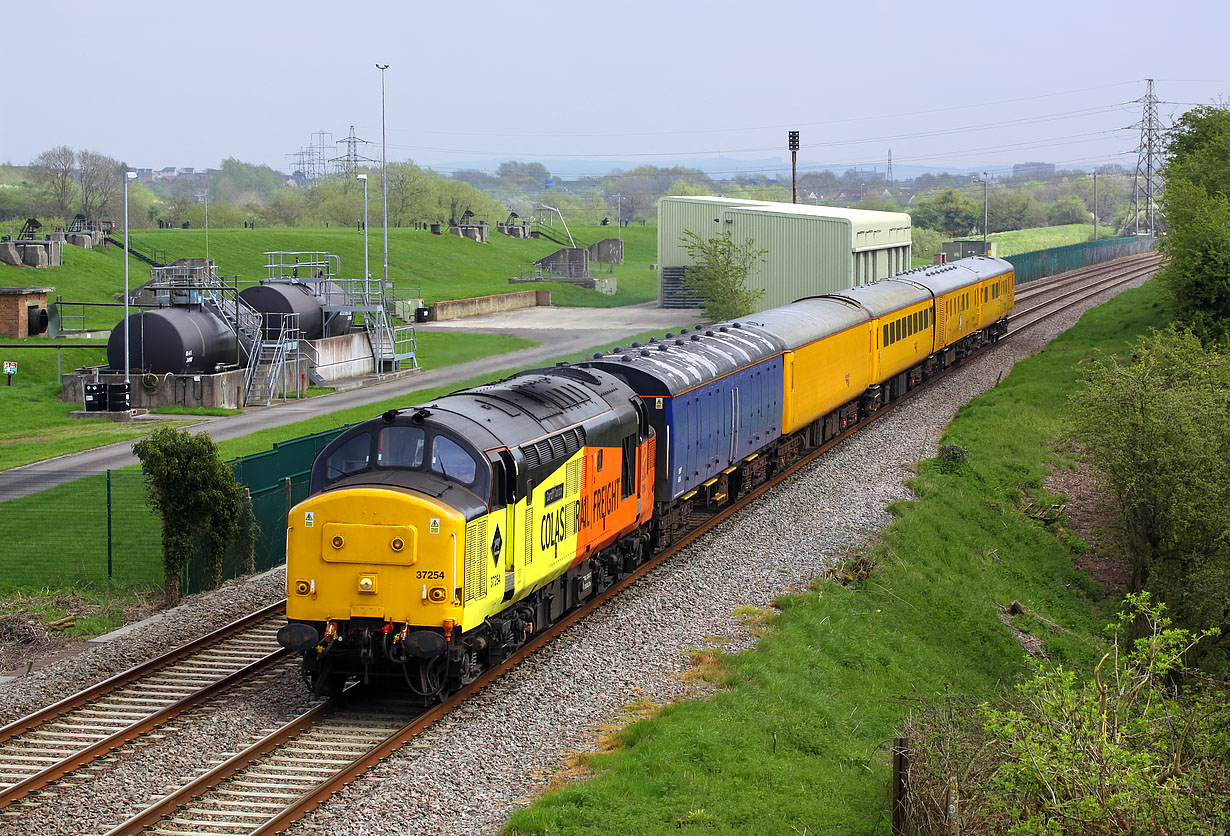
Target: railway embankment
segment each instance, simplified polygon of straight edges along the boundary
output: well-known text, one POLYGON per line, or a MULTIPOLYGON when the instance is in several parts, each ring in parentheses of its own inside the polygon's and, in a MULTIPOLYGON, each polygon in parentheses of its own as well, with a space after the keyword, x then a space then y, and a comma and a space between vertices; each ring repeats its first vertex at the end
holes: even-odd
MULTIPOLYGON (((1028 509, 1062 504, 1069 499, 1045 488, 1047 473, 1072 467, 1074 454, 1062 445, 1069 398, 1077 391, 1080 367, 1096 352, 1125 354, 1133 340, 1164 319, 1156 288, 1148 283, 1084 314, 1079 323, 1016 365, 989 390, 960 407, 940 435, 910 426, 928 407, 924 396, 874 440, 865 432, 840 456, 850 493, 876 482, 880 463, 851 453, 894 442, 906 455, 899 463, 909 494, 888 506, 895 520, 804 590, 779 597, 761 613, 744 609, 764 634, 751 652, 727 654, 717 642, 696 647, 697 672, 717 688, 711 699, 680 701, 610 737, 603 751, 580 756, 575 764, 585 780, 566 782, 511 817, 512 833, 575 833, 668 832, 695 827, 710 832, 850 833, 889 832, 891 745, 907 715, 955 696, 977 703, 1024 673, 1029 654, 1088 671, 1096 663, 1107 640, 1101 631, 1118 602, 1118 595, 1076 565, 1104 557, 1065 527, 1063 515, 1034 515, 1028 509)), ((779 548, 805 553, 811 545, 799 539, 794 517, 827 518, 833 527, 848 527, 822 493, 792 492, 789 501, 816 503, 810 508, 780 508, 779 548)), ((737 548, 750 534, 733 531, 712 538, 709 548, 737 548)), ((971 364, 965 374, 986 374, 971 364)))

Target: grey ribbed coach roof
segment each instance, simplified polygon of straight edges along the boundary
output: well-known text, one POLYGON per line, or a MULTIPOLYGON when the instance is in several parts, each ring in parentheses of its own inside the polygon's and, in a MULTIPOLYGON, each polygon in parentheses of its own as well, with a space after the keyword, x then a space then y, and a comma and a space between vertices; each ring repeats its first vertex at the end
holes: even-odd
POLYGON ((923 288, 911 283, 887 279, 828 295, 850 300, 864 307, 872 316, 877 318, 910 305, 923 302, 932 298, 932 294, 923 288))
POLYGON ((1004 259, 982 256, 971 256, 948 264, 916 269, 900 274, 897 278, 924 286, 937 295, 945 294, 983 280, 1004 274, 1013 270, 1012 264, 1004 259))
POLYGON ((772 309, 750 315, 740 321, 743 325, 757 328, 775 336, 785 344, 786 348, 792 350, 814 341, 840 332, 869 320, 868 312, 851 301, 836 297, 812 297, 795 302, 790 305, 772 309))
POLYGON ((600 368, 629 380, 640 394, 666 394, 675 395, 782 352, 785 347, 783 342, 774 336, 756 329, 723 324, 707 328, 685 329, 677 336, 615 353, 604 354, 579 365, 583 367, 600 368), (659 382, 659 386, 645 386, 645 378, 659 382))

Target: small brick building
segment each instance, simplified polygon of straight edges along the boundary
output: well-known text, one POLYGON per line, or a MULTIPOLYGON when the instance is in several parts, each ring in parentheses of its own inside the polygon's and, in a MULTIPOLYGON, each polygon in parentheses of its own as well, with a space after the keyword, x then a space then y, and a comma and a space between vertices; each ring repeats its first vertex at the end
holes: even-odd
POLYGON ((54 291, 55 287, 0 287, 0 337, 22 338, 40 333, 45 329, 46 317, 39 315, 38 311, 47 311, 47 294, 54 291), (41 319, 42 327, 38 327, 41 319))

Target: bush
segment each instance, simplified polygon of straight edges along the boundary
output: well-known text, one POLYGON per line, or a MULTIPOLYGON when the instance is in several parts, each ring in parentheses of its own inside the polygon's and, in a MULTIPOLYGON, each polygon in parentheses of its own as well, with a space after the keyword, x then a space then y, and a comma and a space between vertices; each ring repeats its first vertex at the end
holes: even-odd
POLYGON ((1129 596, 1116 628, 1119 639, 1084 681, 1065 669, 1031 662, 1031 674, 1004 700, 975 707, 947 705, 911 718, 908 733, 912 742, 907 813, 918 835, 955 833, 950 807, 954 804, 961 832, 984 834, 1091 836, 1141 834, 1224 833, 1230 804, 1230 769, 1223 754, 1230 749, 1230 707, 1228 683, 1205 680, 1184 672, 1183 657, 1203 637, 1170 627, 1163 605, 1152 605, 1147 595, 1129 596), (1143 637, 1129 644, 1123 638, 1131 624, 1144 624, 1143 637))

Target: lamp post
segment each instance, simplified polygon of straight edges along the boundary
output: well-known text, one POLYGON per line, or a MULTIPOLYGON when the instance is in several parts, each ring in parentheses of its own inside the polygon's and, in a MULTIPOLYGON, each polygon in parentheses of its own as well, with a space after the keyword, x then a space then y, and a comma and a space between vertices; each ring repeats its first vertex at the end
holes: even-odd
POLYGON ((1093 240, 1097 241, 1097 172, 1095 171, 1092 176, 1093 176, 1093 240))
POLYGON ((382 152, 382 180, 383 214, 384 264, 382 291, 387 284, 389 279, 388 238, 387 193, 387 148, 385 114, 385 70, 389 69, 389 64, 382 65, 377 63, 376 68, 380 70, 381 84, 382 152))
POLYGON ((138 174, 134 171, 125 171, 123 195, 124 207, 124 357, 125 385, 130 384, 130 340, 129 307, 129 216, 128 206, 129 181, 135 179, 138 174))
POLYGON ((367 229, 368 221, 368 176, 365 172, 357 175, 357 179, 363 182, 364 208, 363 223, 364 245, 364 276, 365 282, 370 280, 368 249, 368 233, 367 229))
POLYGON ((205 258, 209 259, 209 233, 208 210, 208 193, 207 190, 198 193, 198 198, 202 200, 204 204, 205 220, 205 258))
POLYGON ((982 179, 974 178, 974 182, 981 182, 984 186, 984 218, 983 233, 984 255, 989 255, 988 246, 988 219, 989 215, 988 208, 988 172, 984 171, 982 174, 982 179))

